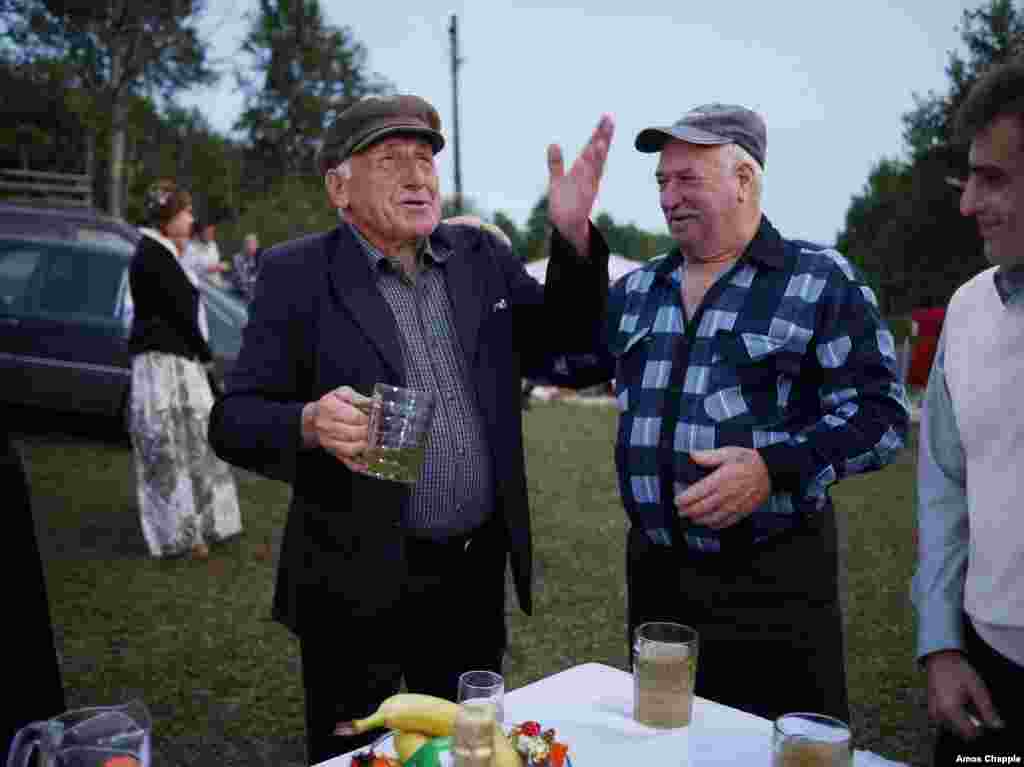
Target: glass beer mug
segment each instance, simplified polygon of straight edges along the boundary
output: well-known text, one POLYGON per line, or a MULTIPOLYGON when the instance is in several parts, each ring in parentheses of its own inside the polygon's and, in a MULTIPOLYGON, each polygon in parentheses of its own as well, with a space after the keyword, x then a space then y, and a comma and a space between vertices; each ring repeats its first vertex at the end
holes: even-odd
POLYGON ((39 751, 39 763, 42 767, 150 767, 150 735, 152 726, 150 714, 142 701, 136 700, 123 705, 85 708, 71 711, 49 720, 34 722, 21 729, 13 739, 7 759, 7 767, 28 767, 34 752, 39 751))

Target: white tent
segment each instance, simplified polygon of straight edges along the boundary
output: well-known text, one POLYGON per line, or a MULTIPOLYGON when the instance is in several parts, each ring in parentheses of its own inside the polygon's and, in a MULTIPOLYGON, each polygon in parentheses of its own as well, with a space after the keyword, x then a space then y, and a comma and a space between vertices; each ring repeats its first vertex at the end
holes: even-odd
MULTIPOLYGON (((626 274, 643 265, 644 262, 631 260, 612 252, 609 257, 608 265, 610 282, 613 283, 626 274)), ((525 267, 528 273, 540 282, 544 282, 549 259, 546 258, 527 263, 525 267)))

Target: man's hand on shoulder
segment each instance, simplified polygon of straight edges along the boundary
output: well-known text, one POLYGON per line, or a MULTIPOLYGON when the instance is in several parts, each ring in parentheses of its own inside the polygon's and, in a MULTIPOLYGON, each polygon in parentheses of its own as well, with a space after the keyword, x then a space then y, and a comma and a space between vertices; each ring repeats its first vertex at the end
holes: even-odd
POLYGON ((445 219, 441 222, 450 225, 458 225, 471 226, 482 230, 493 236, 508 248, 512 247, 511 241, 507 234, 499 227, 476 216, 468 215, 462 215, 445 219))
POLYGON ((756 450, 731 446, 712 450, 695 451, 690 454, 696 464, 713 470, 710 474, 675 497, 675 503, 679 514, 694 522, 717 530, 734 525, 749 515, 766 501, 771 493, 771 479, 764 461, 756 450))
POLYGON ((957 650, 943 650, 927 656, 924 663, 927 674, 928 702, 929 714, 934 721, 954 731, 962 738, 972 740, 982 733, 983 727, 1000 728, 1004 726, 995 708, 986 685, 968 661, 965 655, 957 650))

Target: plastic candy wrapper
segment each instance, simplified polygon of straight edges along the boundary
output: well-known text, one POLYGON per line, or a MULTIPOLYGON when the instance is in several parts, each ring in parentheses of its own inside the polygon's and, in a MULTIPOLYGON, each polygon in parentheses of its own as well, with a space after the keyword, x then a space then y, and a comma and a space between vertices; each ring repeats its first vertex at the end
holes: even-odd
POLYGON ((451 750, 451 737, 438 737, 429 741, 418 749, 405 763, 404 767, 452 767, 454 763, 454 757, 451 750))

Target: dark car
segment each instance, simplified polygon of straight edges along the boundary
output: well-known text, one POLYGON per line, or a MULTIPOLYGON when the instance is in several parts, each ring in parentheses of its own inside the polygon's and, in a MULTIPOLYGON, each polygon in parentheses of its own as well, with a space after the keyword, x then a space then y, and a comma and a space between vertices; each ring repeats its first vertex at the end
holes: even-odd
MULTIPOLYGON (((134 250, 128 240, 86 243, 30 236, 7 236, 0 227, 0 401, 12 404, 30 405, 53 410, 124 417, 129 399, 131 360, 127 345, 131 309, 128 297, 128 267, 134 250)), ((219 377, 236 358, 241 344, 241 333, 248 318, 245 303, 200 279, 200 287, 207 309, 211 342, 219 377)))
POLYGON ((141 236, 137 228, 121 220, 107 216, 89 207, 46 207, 0 203, 0 236, 9 236, 69 240, 81 242, 123 244, 133 247, 141 236))

